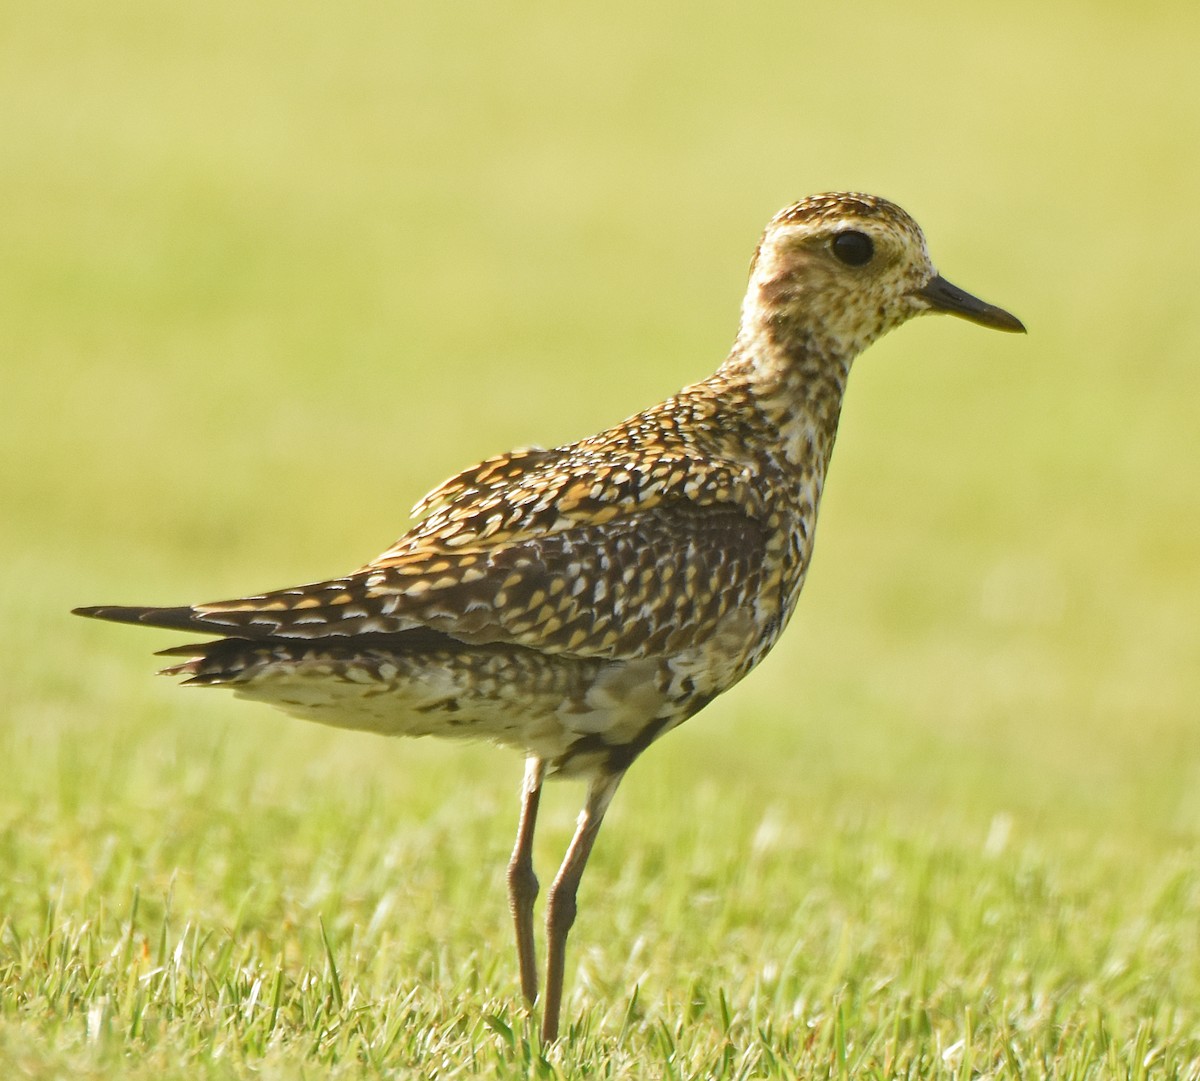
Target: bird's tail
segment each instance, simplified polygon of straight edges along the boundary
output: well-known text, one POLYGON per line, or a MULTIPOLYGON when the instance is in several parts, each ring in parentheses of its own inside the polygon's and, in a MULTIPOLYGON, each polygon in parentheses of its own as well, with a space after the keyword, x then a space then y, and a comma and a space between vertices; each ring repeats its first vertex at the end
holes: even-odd
POLYGON ((447 653, 465 649, 463 642, 424 626, 398 632, 320 635, 311 633, 305 638, 288 637, 249 623, 236 628, 216 622, 203 607, 90 606, 73 609, 73 614, 109 621, 222 636, 218 640, 186 643, 159 651, 156 655, 189 658, 162 670, 161 674, 182 677, 187 685, 217 685, 249 681, 266 666, 312 663, 333 664, 375 658, 381 662, 401 656, 434 652, 447 653))

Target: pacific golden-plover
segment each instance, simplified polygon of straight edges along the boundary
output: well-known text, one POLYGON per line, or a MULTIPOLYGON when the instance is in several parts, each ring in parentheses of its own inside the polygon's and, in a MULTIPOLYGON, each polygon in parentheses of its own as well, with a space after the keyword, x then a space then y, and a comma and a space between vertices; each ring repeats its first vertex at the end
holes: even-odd
POLYGON ((543 778, 554 774, 587 780, 586 803, 547 900, 547 973, 541 1035, 551 1041, 559 1032, 566 940, 576 915, 577 887, 607 808, 628 767, 644 749, 743 678, 773 646, 793 612, 809 565, 819 504, 852 359, 883 333, 924 312, 948 312, 1002 331, 1024 331, 1017 318, 952 286, 933 268, 922 232, 910 216, 888 200, 859 193, 826 193, 803 199, 772 218, 756 250, 733 349, 716 373, 605 432, 553 449, 523 449, 488 459, 445 481, 415 505, 417 524, 381 556, 343 577, 230 601, 167 608, 106 606, 76 609, 80 615, 221 636, 163 651, 191 659, 164 670, 191 685, 223 686, 311 721, 391 735, 485 738, 519 749, 526 757, 518 831, 507 875, 522 989, 531 1005, 538 997, 532 910, 539 889, 530 856, 543 778))

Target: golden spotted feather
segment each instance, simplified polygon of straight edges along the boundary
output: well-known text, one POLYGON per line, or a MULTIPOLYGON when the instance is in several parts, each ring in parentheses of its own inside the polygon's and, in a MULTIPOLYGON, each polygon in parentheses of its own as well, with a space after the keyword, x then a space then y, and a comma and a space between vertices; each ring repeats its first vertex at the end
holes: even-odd
POLYGON ((351 575, 321 583, 191 608, 187 623, 191 628, 256 639, 395 634, 426 627, 471 645, 504 644, 546 653, 619 660, 681 652, 704 642, 734 607, 756 603, 765 580, 766 499, 749 466, 722 460, 708 444, 720 434, 715 426, 679 425, 679 410, 687 407, 697 421, 709 415, 707 395, 689 387, 691 402, 653 409, 608 432, 556 450, 525 450, 490 459, 453 477, 424 498, 413 511, 426 517, 390 549, 351 575))

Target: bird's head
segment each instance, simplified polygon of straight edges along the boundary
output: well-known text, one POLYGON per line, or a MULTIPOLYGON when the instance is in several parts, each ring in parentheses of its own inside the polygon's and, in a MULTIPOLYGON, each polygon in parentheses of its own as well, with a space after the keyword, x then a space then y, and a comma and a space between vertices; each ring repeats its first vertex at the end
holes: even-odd
POLYGON ((787 352, 802 351, 848 360, 883 334, 916 315, 928 312, 948 312, 988 327, 1008 331, 1025 331, 1016 317, 951 285, 934 270, 920 226, 902 209, 885 199, 860 193, 839 192, 813 195, 780 211, 768 225, 756 251, 743 312, 743 331, 766 337, 787 352))

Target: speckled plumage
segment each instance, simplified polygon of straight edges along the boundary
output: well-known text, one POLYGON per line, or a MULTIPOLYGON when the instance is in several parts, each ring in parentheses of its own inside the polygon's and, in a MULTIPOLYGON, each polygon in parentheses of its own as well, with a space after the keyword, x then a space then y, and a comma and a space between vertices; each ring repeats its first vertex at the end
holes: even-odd
POLYGON ((557 1034, 563 945, 574 911, 574 890, 605 807, 626 767, 645 747, 744 677, 774 644, 794 609, 811 558, 816 517, 851 362, 872 340, 922 311, 945 310, 1002 330, 1023 329, 1013 317, 949 286, 933 270, 920 229, 904 211, 883 199, 855 193, 829 193, 804 200, 776 214, 757 247, 734 349, 716 373, 605 432, 551 450, 527 449, 491 458, 444 482, 416 505, 417 524, 377 559, 341 578, 231 601, 176 608, 93 608, 83 614, 222 636, 165 651, 191 658, 167 670, 192 684, 221 686, 310 720, 387 734, 483 737, 521 749, 529 759, 522 827, 510 874, 525 993, 536 995, 528 920, 536 887, 526 850, 544 772, 588 777, 589 803, 550 902, 551 969, 544 1034, 557 1034))

